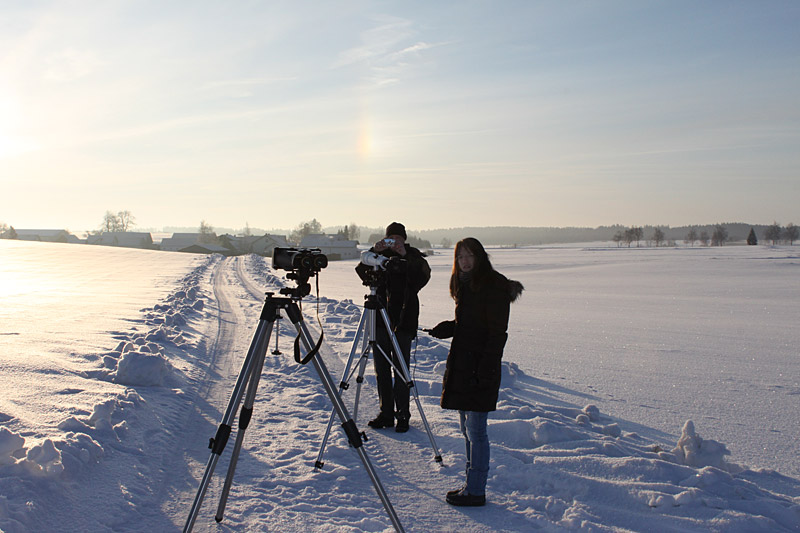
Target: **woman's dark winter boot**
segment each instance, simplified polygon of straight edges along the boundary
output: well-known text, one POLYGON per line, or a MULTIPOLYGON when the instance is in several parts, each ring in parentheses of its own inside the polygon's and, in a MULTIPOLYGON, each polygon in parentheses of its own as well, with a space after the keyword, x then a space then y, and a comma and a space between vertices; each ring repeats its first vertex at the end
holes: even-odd
POLYGON ((486 502, 485 495, 472 495, 466 492, 466 488, 459 491, 453 494, 448 493, 446 500, 449 504, 456 506, 484 506, 486 502))

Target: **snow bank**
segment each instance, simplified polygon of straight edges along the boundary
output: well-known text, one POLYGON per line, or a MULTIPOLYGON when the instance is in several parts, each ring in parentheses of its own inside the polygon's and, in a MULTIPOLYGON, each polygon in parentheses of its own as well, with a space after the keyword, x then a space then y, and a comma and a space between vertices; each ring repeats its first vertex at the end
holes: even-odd
MULTIPOLYGON (((168 384, 180 386, 181 378, 175 375, 170 359, 190 353, 199 343, 186 328, 188 322, 200 318, 208 297, 200 286, 208 270, 219 258, 210 258, 178 282, 178 288, 161 303, 142 311, 144 331, 134 330, 127 334, 118 335, 116 347, 98 357, 87 353, 87 360, 98 360, 101 368, 83 373, 84 377, 124 385, 119 391, 108 394, 91 408, 91 412, 80 411, 60 422, 56 427, 64 433, 57 438, 29 439, 4 427, 0 427, 0 488, 16 485, 16 497, 10 498, 8 493, 0 499, 0 529, 4 531, 29 531, 41 518, 40 509, 25 504, 26 494, 43 490, 38 483, 46 481, 60 483, 78 479, 88 468, 101 462, 108 453, 108 447, 124 450, 132 421, 136 421, 146 403, 137 391, 138 387, 160 387, 168 384)), ((47 485, 50 492, 54 485, 47 485)))

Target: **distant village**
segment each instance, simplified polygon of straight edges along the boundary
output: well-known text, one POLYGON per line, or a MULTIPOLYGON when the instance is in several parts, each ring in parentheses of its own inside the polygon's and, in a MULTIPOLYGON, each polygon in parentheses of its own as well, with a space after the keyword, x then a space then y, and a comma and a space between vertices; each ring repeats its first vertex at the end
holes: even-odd
MULTIPOLYGON (((251 254, 271 256, 275 247, 292 247, 286 236, 265 234, 260 236, 252 235, 220 235, 205 233, 175 233, 155 243, 151 233, 147 232, 114 231, 90 234, 84 239, 63 230, 16 229, 12 227, 0 233, 0 238, 33 241, 119 247, 189 253, 208 254, 218 253, 227 256, 251 254)), ((359 257, 358 242, 354 240, 349 240, 340 234, 309 234, 303 237, 298 247, 303 248, 317 248, 331 260, 355 259, 359 257)))

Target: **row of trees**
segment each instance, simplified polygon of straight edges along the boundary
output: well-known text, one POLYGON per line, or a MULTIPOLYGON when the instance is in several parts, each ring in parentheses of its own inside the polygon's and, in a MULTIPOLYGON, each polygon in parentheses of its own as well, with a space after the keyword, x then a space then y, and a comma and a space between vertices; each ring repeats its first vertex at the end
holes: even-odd
MULTIPOLYGON (((685 237, 683 243, 693 246, 697 243, 707 246, 723 246, 729 239, 729 233, 724 225, 716 224, 710 234, 705 230, 698 231, 694 228, 690 228, 685 237)), ((776 222, 764 230, 764 239, 775 245, 782 240, 791 245, 800 237, 800 229, 791 222, 785 228, 776 222)), ((620 246, 625 244, 629 247, 635 242, 639 246, 644 237, 644 231, 642 227, 632 227, 617 232, 612 239, 620 246)), ((657 247, 666 244, 665 234, 660 228, 655 227, 649 242, 657 247)), ((747 238, 747 243, 751 245, 758 244, 758 239, 752 227, 747 238)))
MULTIPOLYGON (((716 224, 710 234, 706 229, 700 231, 691 227, 684 238, 683 243, 693 246, 697 243, 706 246, 723 246, 729 239, 728 231, 724 225, 716 224)), ((135 224, 135 218, 129 210, 116 212, 106 211, 99 232, 128 232, 135 224)), ((775 222, 764 230, 763 239, 775 245, 782 241, 791 245, 800 238, 800 228, 791 223, 784 227, 775 222)), ((645 237, 643 227, 635 226, 615 232, 613 240, 619 246, 625 245, 629 247, 635 242, 638 248, 645 237)), ((298 244, 308 235, 322 233, 322 224, 315 218, 310 221, 301 222, 288 236, 288 241, 298 244)), ((359 240, 361 228, 353 223, 344 227, 336 233, 341 237, 348 240, 359 240)), ((200 224, 201 242, 211 243, 216 241, 215 229, 203 219, 200 224)), ((657 247, 668 244, 664 231, 656 226, 647 243, 657 247)), ((758 244, 758 239, 752 227, 747 238, 747 244, 758 244)), ((450 239, 445 237, 441 239, 444 247, 452 246, 450 239)), ((429 241, 420 238, 419 245, 430 247, 429 241)), ((243 231, 246 236, 252 234, 248 223, 243 231)), ((0 224, 0 231, 7 229, 6 224, 0 224)))
POLYGON ((775 221, 773 224, 767 227, 764 233, 764 239, 770 241, 774 245, 783 240, 787 242, 791 245, 800 237, 800 228, 792 223, 790 223, 785 227, 783 227, 775 221))
MULTIPOLYGON (((128 232, 135 224, 135 218, 129 210, 117 212, 106 211, 98 232, 128 232)), ((293 243, 298 244, 308 235, 322 233, 322 224, 315 218, 310 221, 301 222, 288 236, 288 240, 293 243)), ((202 220, 199 227, 200 242, 213 243, 218 239, 213 226, 205 220, 202 220)), ((346 240, 358 240, 361 227, 353 223, 339 230, 337 234, 346 240)), ((253 234, 247 222, 242 234, 248 236, 253 234)))
POLYGON ((612 240, 617 243, 618 247, 625 243, 629 248, 633 242, 637 242, 637 247, 639 246, 644 234, 644 231, 642 227, 632 227, 616 232, 612 240))
MULTIPOLYGON (((315 217, 310 221, 302 222, 288 235, 288 240, 298 245, 306 236, 313 234, 318 234, 323 233, 322 225, 315 217)), ((346 225, 341 229, 337 231, 337 235, 344 240, 352 240, 359 241, 360 227, 354 223, 349 224, 351 225, 346 225)))
POLYGON ((710 236, 706 230, 701 230, 699 233, 695 228, 691 228, 684 238, 684 243, 694 247, 694 242, 698 242, 704 246, 722 246, 728 241, 729 237, 727 229, 722 225, 716 225, 713 230, 710 236))

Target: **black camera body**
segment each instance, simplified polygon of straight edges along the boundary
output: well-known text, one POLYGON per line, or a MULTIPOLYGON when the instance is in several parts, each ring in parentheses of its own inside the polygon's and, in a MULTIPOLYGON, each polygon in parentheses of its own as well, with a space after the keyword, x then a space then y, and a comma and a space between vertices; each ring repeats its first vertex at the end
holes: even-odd
POLYGON ((280 290, 280 294, 285 294, 297 299, 301 299, 311 293, 311 286, 308 282, 311 277, 315 276, 324 268, 328 266, 328 258, 318 248, 306 249, 276 247, 273 251, 273 268, 290 271, 286 276, 297 284, 297 288, 284 288, 280 290))
POLYGON ((328 258, 317 248, 305 249, 276 247, 273 251, 273 268, 292 271, 318 272, 322 269, 328 266, 328 258))
POLYGON ((396 274, 401 273, 405 273, 407 269, 407 261, 401 257, 395 256, 389 259, 384 265, 386 272, 396 274))

